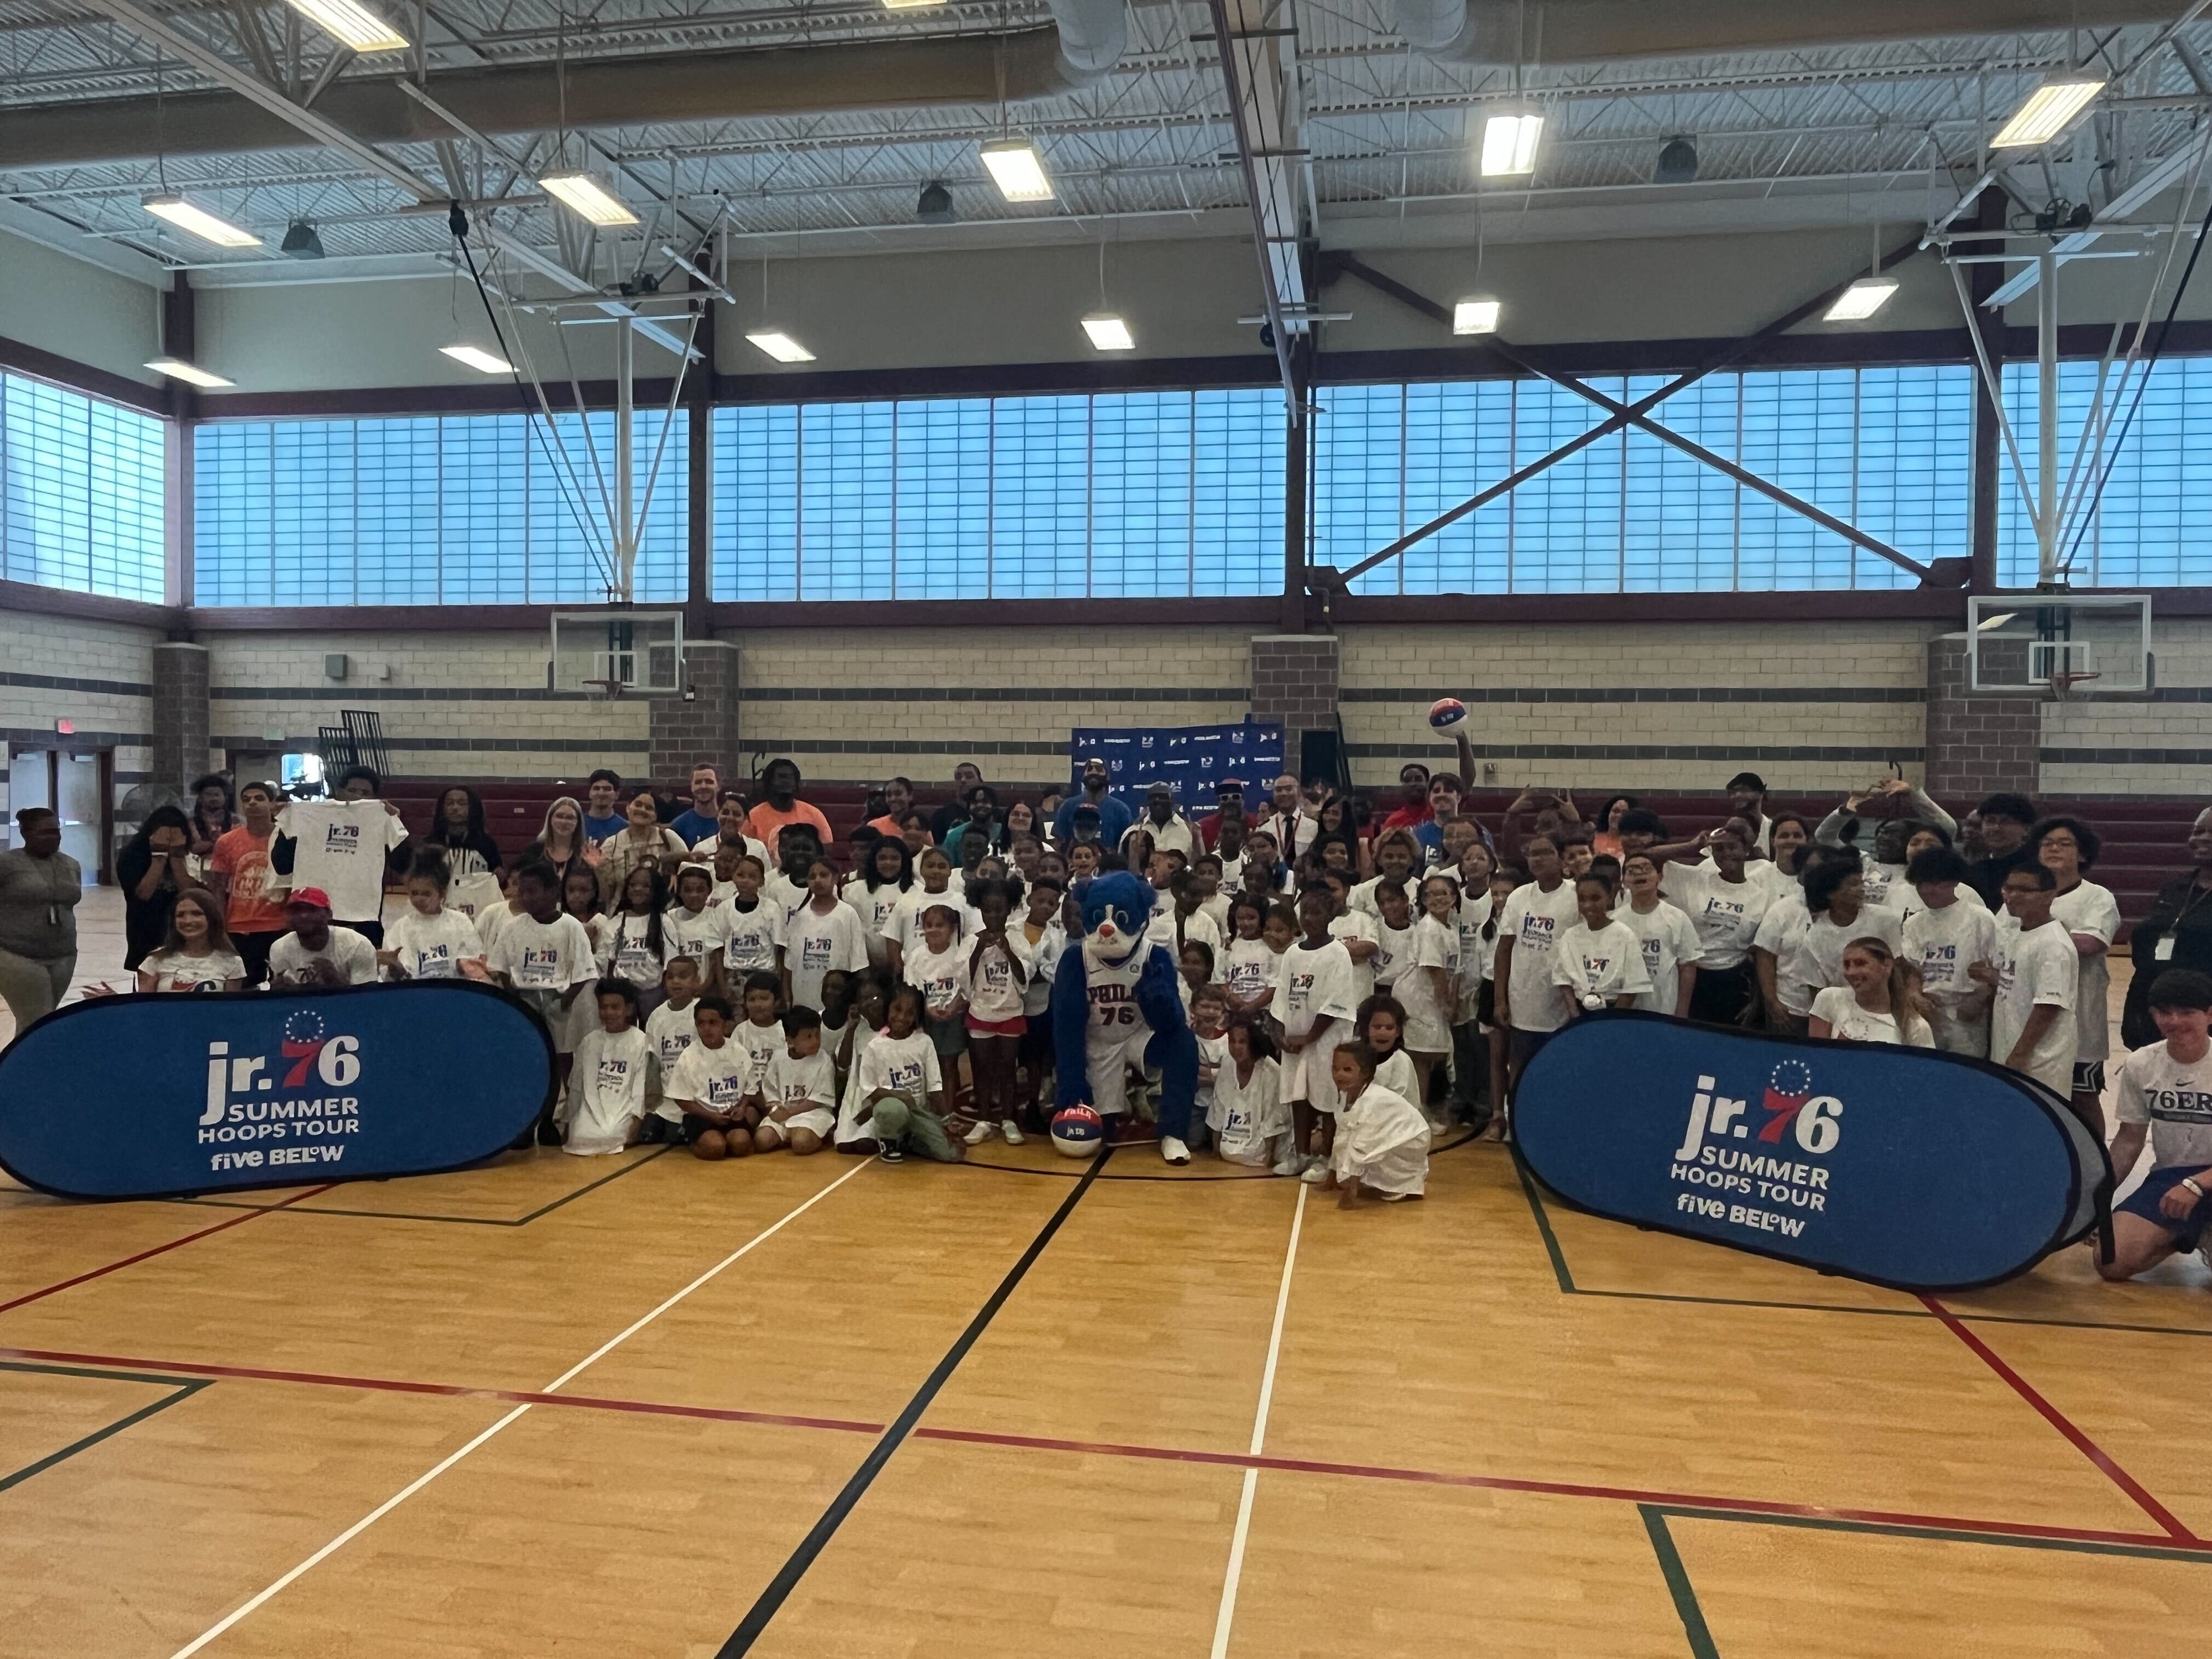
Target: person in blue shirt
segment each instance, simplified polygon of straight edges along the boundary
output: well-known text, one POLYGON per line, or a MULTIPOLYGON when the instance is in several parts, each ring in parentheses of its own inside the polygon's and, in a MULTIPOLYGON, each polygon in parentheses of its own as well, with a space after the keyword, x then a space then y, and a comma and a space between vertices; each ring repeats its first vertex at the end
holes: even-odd
POLYGON ((1083 792, 1063 801, 1052 820, 1054 839, 1065 846, 1073 837, 1075 811, 1080 805, 1094 807, 1098 812, 1100 840, 1109 848, 1118 847, 1121 837, 1133 822, 1134 813, 1127 802, 1109 793, 1110 775, 1104 761, 1095 756, 1085 759, 1082 775, 1083 792))
POLYGON ((586 808, 582 820, 585 835, 593 842, 602 842, 628 828, 628 819, 617 805, 622 780, 617 771, 603 768, 592 772, 587 781, 586 808))
POLYGON ((690 848, 719 833, 720 786, 717 769, 711 764, 701 763, 692 767, 690 781, 690 805, 673 819, 669 827, 690 848))

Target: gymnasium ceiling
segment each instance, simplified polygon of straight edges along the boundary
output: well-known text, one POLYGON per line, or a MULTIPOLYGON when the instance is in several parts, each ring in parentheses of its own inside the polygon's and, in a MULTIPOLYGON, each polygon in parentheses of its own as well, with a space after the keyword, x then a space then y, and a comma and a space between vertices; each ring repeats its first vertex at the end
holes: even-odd
MULTIPOLYGON (((235 76, 278 86, 434 187, 475 201, 526 198, 489 211, 489 231, 573 268, 588 255, 532 181, 555 155, 608 175, 647 222, 629 242, 722 245, 730 258, 1251 233, 1208 3, 1139 2, 1126 10, 1127 48, 1095 79, 1053 62, 1054 22, 1099 19, 1095 0, 956 0, 908 9, 832 0, 371 0, 420 50, 334 58, 330 39, 277 0, 0 0, 0 222, 94 258, 195 267, 208 281, 300 280, 437 268, 452 250, 443 209, 240 98, 235 76), (1057 196, 1025 206, 1003 201, 981 169, 978 145, 1011 130, 1037 142, 1057 196), (404 75, 459 108, 470 87, 505 86, 496 154, 442 130, 391 83, 404 75), (262 236, 263 247, 221 253, 148 217, 142 198, 173 191, 262 236), (590 76, 635 57, 658 58, 603 120, 562 137, 562 100, 590 106, 590 76), (295 219, 313 223, 327 258, 285 260, 276 247, 295 219), (933 179, 950 189, 957 223, 919 223, 916 194, 933 179), (257 123, 276 133, 243 149, 225 140, 257 123), (144 14, 198 52, 161 46, 144 14), (754 65, 710 55, 781 52, 754 65)), ((2057 197, 2100 208, 2163 156, 2191 146, 2212 102, 2212 21, 2146 1, 1863 0, 1479 0, 1457 48, 1409 49, 1398 7, 1417 4, 1432 36, 1455 0, 1227 0, 1273 114, 1288 211, 1326 245, 1922 221, 1948 208, 1982 171, 1984 138, 2044 76, 2084 58, 2113 82, 2093 117, 2005 176, 2022 212, 2057 197), (1533 178, 1483 180, 1474 162, 1482 118, 1518 95, 1548 118, 1533 178), (1773 40, 1773 33, 1878 29, 1882 14, 1960 33, 1908 39, 1773 40), (1678 137, 1695 146, 1693 180, 1655 182, 1660 150, 1678 137), (1966 25, 2040 15, 2083 25, 2006 34, 1966 25)))

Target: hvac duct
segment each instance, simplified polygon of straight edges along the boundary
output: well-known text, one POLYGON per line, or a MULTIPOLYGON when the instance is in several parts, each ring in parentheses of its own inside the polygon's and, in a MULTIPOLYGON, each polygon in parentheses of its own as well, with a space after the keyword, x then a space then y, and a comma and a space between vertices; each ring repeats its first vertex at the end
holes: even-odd
POLYGON ((1816 3, 1810 0, 1396 0, 1400 33, 1415 51, 1441 60, 1504 65, 1584 64, 1942 37, 1996 35, 2169 21, 2179 7, 2153 0, 1859 0, 1850 5, 1816 3))
MULTIPOLYGON (((571 131, 946 105, 990 106, 1053 96, 1090 83, 1115 67, 1127 47, 1125 0, 1050 0, 1055 26, 996 34, 933 36, 882 41, 572 60, 566 73, 565 117, 571 131)), ((17 169, 144 160, 159 146, 169 156, 303 149, 311 143, 292 124, 227 90, 186 94, 152 98, 60 103, 0 110, 0 168, 17 169)), ((478 131, 496 137, 552 130, 562 122, 561 95, 550 64, 441 70, 428 83, 438 101, 478 131)), ((389 78, 338 80, 316 100, 315 112, 371 144, 422 143, 455 136, 389 78)))

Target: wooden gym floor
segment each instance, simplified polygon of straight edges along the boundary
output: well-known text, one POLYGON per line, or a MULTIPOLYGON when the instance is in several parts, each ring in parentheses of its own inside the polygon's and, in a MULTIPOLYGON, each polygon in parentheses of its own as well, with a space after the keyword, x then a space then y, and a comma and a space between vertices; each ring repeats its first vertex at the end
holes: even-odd
POLYGON ((2081 1249, 1985 1294, 1917 1299, 1596 1220, 1543 1202, 1498 1146, 1463 1144, 1437 1155, 1430 1201, 1347 1214, 1297 1184, 1120 1152, 1088 1170, 1035 1144, 962 1169, 777 1157, 714 1167, 646 1148, 606 1161, 538 1152, 460 1175, 205 1200, 82 1206, 0 1187, 0 1656, 77 1659, 498 1659, 836 1656, 836 1659, 1603 1656, 1605 1659, 1885 1659, 2145 1654, 2191 1642, 2212 1602, 2212 1423, 2202 1406, 2212 1297, 2194 1259, 2124 1288, 2098 1285, 2081 1249))

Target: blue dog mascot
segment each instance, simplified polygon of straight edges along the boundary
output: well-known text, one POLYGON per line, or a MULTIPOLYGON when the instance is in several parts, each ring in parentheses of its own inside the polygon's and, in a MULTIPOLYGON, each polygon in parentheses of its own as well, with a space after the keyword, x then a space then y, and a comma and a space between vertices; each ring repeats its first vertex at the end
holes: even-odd
POLYGON ((1136 874, 1117 871, 1090 881, 1079 901, 1084 933, 1079 950, 1069 950, 1060 958, 1052 1001, 1059 1109, 1087 1103, 1104 1116, 1126 1112, 1127 1067, 1133 1064, 1158 1067, 1163 1082, 1158 1121, 1160 1150, 1167 1164, 1182 1166, 1190 1161, 1186 1142, 1197 1084, 1200 1048, 1185 1018, 1174 960, 1166 947, 1147 943, 1146 929, 1154 905, 1154 890, 1136 874))

